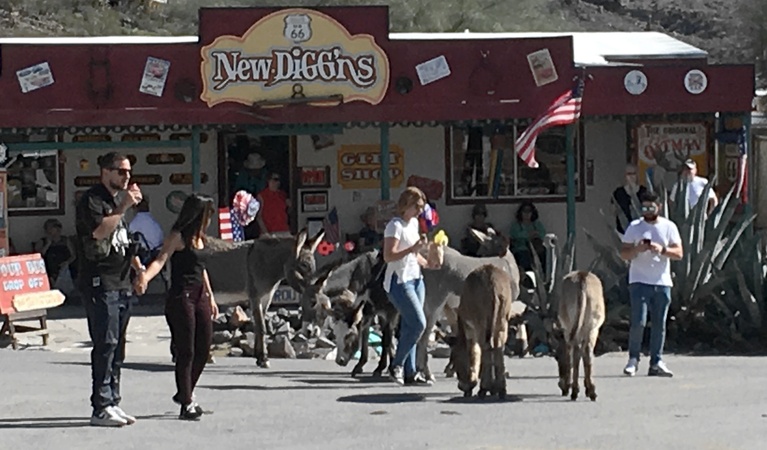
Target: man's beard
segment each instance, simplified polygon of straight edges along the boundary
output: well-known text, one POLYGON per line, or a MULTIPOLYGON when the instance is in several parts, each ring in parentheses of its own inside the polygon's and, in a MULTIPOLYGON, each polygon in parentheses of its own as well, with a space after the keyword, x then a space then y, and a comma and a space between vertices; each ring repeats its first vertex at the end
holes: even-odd
POLYGON ((645 215, 643 216, 646 222, 653 222, 657 220, 659 216, 657 213, 656 214, 650 215, 645 215))
POLYGON ((122 183, 118 183, 113 181, 110 181, 109 184, 112 189, 117 191, 121 191, 125 189, 125 188, 122 183))

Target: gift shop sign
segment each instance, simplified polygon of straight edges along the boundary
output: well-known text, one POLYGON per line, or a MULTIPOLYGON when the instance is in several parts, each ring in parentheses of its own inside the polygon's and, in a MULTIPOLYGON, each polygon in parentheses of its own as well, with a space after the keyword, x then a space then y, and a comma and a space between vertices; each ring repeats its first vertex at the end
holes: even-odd
POLYGON ((258 101, 290 98, 297 90, 310 97, 342 94, 345 102, 358 100, 376 105, 384 98, 389 80, 389 60, 371 35, 361 34, 352 36, 341 24, 331 17, 316 11, 304 9, 285 9, 262 18, 241 36, 223 35, 201 49, 201 73, 203 84, 201 99, 211 107, 219 103, 232 102, 250 105, 258 101))
MULTIPOLYGON (((345 189, 371 189, 380 188, 381 170, 381 161, 380 146, 375 144, 369 145, 342 145, 338 151, 338 184, 345 189)), ((399 146, 391 145, 389 153, 389 167, 390 187, 401 187, 404 177, 404 151, 399 146)))

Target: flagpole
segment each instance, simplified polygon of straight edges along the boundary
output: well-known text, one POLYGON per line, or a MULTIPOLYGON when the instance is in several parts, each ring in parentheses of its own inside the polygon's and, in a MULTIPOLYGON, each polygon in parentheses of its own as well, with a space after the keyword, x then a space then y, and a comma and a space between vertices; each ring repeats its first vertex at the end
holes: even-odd
POLYGON ((380 130, 380 178, 381 200, 390 200, 390 151, 389 144, 390 146, 389 123, 380 123, 380 130))
POLYGON ((567 231, 568 239, 574 239, 576 230, 575 226, 576 222, 575 186, 575 164, 574 145, 573 138, 574 134, 573 129, 574 125, 566 125, 566 159, 567 181, 567 231))

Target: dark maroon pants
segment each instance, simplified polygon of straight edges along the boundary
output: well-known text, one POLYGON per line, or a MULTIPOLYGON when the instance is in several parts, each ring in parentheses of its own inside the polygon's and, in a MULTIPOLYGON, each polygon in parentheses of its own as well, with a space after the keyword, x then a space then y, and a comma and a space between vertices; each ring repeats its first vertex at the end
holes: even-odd
POLYGON ((212 336, 212 325, 210 299, 202 297, 204 290, 202 284, 193 286, 185 286, 184 291, 179 295, 170 296, 166 301, 165 314, 170 329, 176 357, 175 374, 177 389, 177 398, 185 405, 192 403, 192 393, 208 360, 212 336))

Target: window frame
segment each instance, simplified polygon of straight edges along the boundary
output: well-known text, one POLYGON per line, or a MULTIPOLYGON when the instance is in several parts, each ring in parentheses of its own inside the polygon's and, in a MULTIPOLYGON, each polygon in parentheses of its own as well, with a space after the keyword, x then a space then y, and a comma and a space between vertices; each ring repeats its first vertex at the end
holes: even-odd
MULTIPOLYGON (((446 191, 445 201, 446 205, 504 204, 517 204, 526 201, 532 201, 536 203, 567 203, 567 195, 525 196, 519 196, 494 198, 490 197, 477 197, 455 198, 453 192, 453 130, 456 126, 444 126, 445 183, 446 191)), ((585 138, 585 127, 582 119, 574 127, 575 132, 573 137, 575 141, 576 173, 580 174, 576 182, 576 202, 585 202, 585 196, 585 138)), ((515 136, 522 132, 519 125, 515 124, 515 136)))

